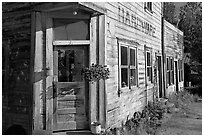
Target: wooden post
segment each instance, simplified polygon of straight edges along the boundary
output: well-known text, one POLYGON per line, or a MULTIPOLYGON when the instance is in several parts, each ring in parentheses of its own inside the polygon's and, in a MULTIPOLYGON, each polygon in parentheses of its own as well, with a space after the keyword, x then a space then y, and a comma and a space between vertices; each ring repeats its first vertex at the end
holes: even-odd
POLYGON ((34 68, 33 93, 34 102, 33 106, 33 110, 34 128, 33 126, 34 132, 38 130, 42 130, 43 129, 42 124, 43 126, 42 119, 42 115, 41 117, 42 111, 42 98, 43 86, 42 88, 43 82, 43 33, 41 21, 41 14, 40 12, 36 12, 35 16, 36 20, 35 32, 35 36, 34 61, 34 68))
POLYGON ((45 63, 45 67, 47 68, 44 68, 46 73, 46 128, 47 132, 52 132, 53 122, 53 48, 52 41, 53 37, 52 24, 52 19, 47 17, 46 13, 45 15, 44 17, 46 20, 46 41, 45 50, 46 54, 45 59, 46 57, 45 63))
MULTIPOLYGON (((96 63, 96 17, 92 17, 91 19, 90 26, 90 43, 89 58, 90 66, 92 63, 96 63)), ((89 86, 89 102, 90 100, 89 105, 90 103, 89 108, 90 123, 94 121, 96 121, 96 113, 97 115, 96 110, 96 83, 94 82, 95 83, 90 83, 89 86)))
MULTIPOLYGON (((99 40, 99 64, 101 65, 105 65, 105 36, 106 38, 105 31, 105 25, 106 27, 105 20, 105 15, 101 15, 100 17, 99 15, 99 38, 98 36, 99 40)), ((106 113, 105 106, 104 102, 105 104, 105 82, 104 80, 100 80, 99 83, 99 95, 98 93, 99 99, 99 120, 101 123, 103 128, 104 126, 105 128, 105 119, 106 113)))

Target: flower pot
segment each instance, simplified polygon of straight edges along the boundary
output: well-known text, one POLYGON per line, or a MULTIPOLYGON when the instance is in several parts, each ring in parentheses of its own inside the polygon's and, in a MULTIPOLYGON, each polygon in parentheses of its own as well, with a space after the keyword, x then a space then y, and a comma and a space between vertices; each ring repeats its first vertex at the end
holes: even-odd
POLYGON ((101 132, 101 125, 93 125, 92 123, 91 128, 91 132, 94 134, 100 134, 101 132))

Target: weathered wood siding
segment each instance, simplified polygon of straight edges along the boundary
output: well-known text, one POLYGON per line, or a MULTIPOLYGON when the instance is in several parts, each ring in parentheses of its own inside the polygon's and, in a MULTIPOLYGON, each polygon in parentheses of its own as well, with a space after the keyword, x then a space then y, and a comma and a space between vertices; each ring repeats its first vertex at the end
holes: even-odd
POLYGON ((152 50, 152 61, 153 67, 155 62, 155 53, 161 54, 161 10, 162 6, 161 3, 153 2, 153 14, 146 12, 144 7, 145 3, 143 2, 134 3, 132 2, 124 2, 110 3, 106 3, 100 3, 101 6, 105 6, 107 10, 106 19, 107 30, 106 31, 106 36, 107 42, 105 46, 105 64, 107 64, 110 69, 110 79, 106 80, 107 108, 107 127, 120 126, 121 122, 126 120, 127 116, 131 117, 135 111, 141 111, 146 103, 146 96, 148 97, 147 101, 148 100, 152 101, 153 97, 152 94, 153 88, 153 84, 148 83, 146 88, 145 86, 145 48, 144 50, 145 45, 152 50), (119 84, 119 71, 118 67, 119 63, 118 46, 118 42, 126 43, 126 42, 137 47, 138 82, 138 86, 130 90, 125 91, 121 89, 122 93, 121 93, 120 97, 118 96, 119 84), (143 28, 140 21, 145 22, 151 25, 154 32, 146 32, 145 28, 143 28), (125 16, 123 18, 120 12, 124 10, 125 16), (135 25, 133 17, 139 20, 135 25), (118 41, 118 39, 124 39, 124 41, 118 41), (147 95, 145 94, 147 90, 147 95))
POLYGON ((3 92, 2 96, 3 102, 3 116, 2 120, 3 122, 3 131, 14 124, 23 126, 28 134, 31 130, 31 114, 32 110, 31 85, 30 67, 31 47, 31 11, 32 3, 2 3, 2 31, 3 47, 4 51, 3 58, 5 67, 3 68, 4 82, 3 92))
MULTIPOLYGON (((165 56, 168 57, 173 57, 174 61, 182 60, 183 58, 183 32, 181 31, 177 28, 165 20, 164 21, 164 42, 165 56)), ((176 75, 175 71, 178 71, 176 70, 174 65, 174 84, 166 87, 166 93, 168 97, 172 92, 176 91, 176 85, 175 87, 176 81, 176 75)), ((179 89, 180 91, 182 87, 183 89, 183 81, 182 81, 180 82, 179 83, 179 89)))

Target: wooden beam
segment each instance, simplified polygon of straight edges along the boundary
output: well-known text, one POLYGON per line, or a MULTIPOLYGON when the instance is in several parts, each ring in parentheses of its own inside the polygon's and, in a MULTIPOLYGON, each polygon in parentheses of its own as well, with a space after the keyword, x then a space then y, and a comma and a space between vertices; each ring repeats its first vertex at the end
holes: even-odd
POLYGON ((84 45, 89 45, 90 43, 90 41, 88 40, 65 40, 63 41, 55 41, 54 40, 53 45, 57 45, 55 46, 60 45, 65 45, 63 46, 72 45, 81 45, 79 46, 84 45))
MULTIPOLYGON (((105 17, 106 16, 102 15, 100 16, 99 17, 99 38, 98 36, 99 40, 99 64, 104 65, 105 65, 105 40, 106 34, 105 36, 106 28, 106 24, 105 17)), ((102 125, 102 127, 106 127, 106 111, 105 106, 106 108, 105 103, 105 82, 104 80, 100 80, 99 83, 99 96, 98 94, 99 98, 99 119, 102 125)))
POLYGON ((93 11, 99 12, 97 13, 99 14, 106 14, 107 12, 108 11, 104 8, 97 5, 92 2, 78 2, 79 4, 88 8, 92 10, 93 11))
POLYGON ((41 11, 48 12, 52 11, 61 10, 69 8, 71 8, 78 3, 74 2, 49 2, 47 3, 47 2, 38 6, 35 6, 34 11, 41 11))
MULTIPOLYGON (((91 63, 96 63, 96 17, 92 17, 94 18, 91 18, 90 27, 90 41, 89 58, 89 65, 93 64, 91 63)), ((90 83, 89 86, 90 87, 89 94, 89 113, 90 119, 89 123, 94 122, 92 121, 96 121, 96 83, 94 82, 95 83, 90 83)))
POLYGON ((53 40, 52 18, 48 18, 46 13, 45 15, 44 13, 44 17, 46 20, 46 43, 45 47, 46 57, 45 55, 46 60, 46 64, 44 69, 47 69, 45 70, 46 74, 46 130, 52 132, 53 126, 53 51, 52 38, 53 40))
MULTIPOLYGON (((43 70, 43 34, 41 20, 41 14, 40 12, 36 12, 35 16, 36 20, 35 33, 35 37, 34 60, 34 80, 35 78, 37 73, 41 73, 43 70)), ((42 130, 42 115, 41 117, 42 109, 41 93, 43 92, 42 84, 43 78, 42 76, 37 82, 33 83, 33 91, 34 105, 33 110, 34 128, 32 129, 37 130, 42 130)))

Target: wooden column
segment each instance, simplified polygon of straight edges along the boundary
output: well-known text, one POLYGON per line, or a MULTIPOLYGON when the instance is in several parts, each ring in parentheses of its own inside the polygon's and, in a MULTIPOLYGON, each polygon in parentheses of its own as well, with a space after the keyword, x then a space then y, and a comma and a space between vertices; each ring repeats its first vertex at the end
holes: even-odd
MULTIPOLYGON (((90 64, 89 65, 93 64, 91 63, 96 63, 96 48, 97 38, 96 23, 97 19, 96 17, 92 17, 91 19, 90 26, 90 43, 89 58, 89 62, 90 64)), ((90 123, 97 120, 96 103, 96 83, 94 82, 95 83, 90 83, 89 86, 89 109, 90 123)))
MULTIPOLYGON (((98 56, 99 56, 98 58, 100 66, 101 65, 105 65, 105 40, 106 34, 105 36, 106 28, 105 19, 105 15, 100 15, 98 19, 99 19, 99 43, 98 48, 99 52, 98 56)), ((104 80, 100 80, 99 83, 99 95, 98 93, 99 99, 99 120, 101 123, 103 128, 104 126, 105 128, 106 119, 105 98, 105 82, 104 80)))
POLYGON ((33 96, 34 100, 33 109, 33 117, 34 121, 33 122, 34 127, 34 132, 38 130, 42 130, 43 129, 42 112, 43 114, 42 106, 42 102, 43 84, 43 47, 43 33, 41 21, 41 14, 40 12, 36 12, 35 17, 36 21, 35 19, 35 40, 34 56, 34 66, 33 83, 33 96))
POLYGON ((53 47, 52 42, 53 36, 52 23, 52 19, 47 17, 46 13, 45 15, 44 13, 44 17, 46 20, 46 42, 45 47, 46 57, 45 55, 46 60, 45 64, 46 68, 44 68, 46 72, 46 128, 47 132, 52 132, 53 122, 53 47))

